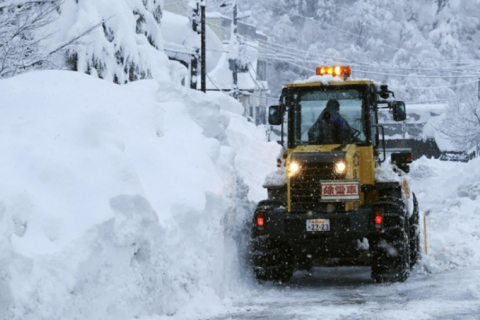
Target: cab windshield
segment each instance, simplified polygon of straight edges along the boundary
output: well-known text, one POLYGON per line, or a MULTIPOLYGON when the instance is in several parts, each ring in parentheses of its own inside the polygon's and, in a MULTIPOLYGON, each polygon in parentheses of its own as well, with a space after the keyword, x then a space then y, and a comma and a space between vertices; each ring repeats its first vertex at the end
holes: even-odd
POLYGON ((363 99, 362 94, 359 90, 353 89, 333 89, 331 87, 324 89, 298 92, 298 103, 295 108, 293 125, 295 126, 294 135, 294 145, 317 144, 337 144, 360 143, 366 142, 366 137, 363 125, 364 122, 362 108, 363 99))

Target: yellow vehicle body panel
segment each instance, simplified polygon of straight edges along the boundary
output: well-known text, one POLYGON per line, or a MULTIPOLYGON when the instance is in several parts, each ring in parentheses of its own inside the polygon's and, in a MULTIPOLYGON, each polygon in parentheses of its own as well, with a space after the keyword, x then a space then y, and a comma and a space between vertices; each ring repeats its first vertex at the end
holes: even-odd
MULTIPOLYGON (((337 151, 346 152, 347 171, 345 177, 348 180, 360 180, 360 186, 371 185, 372 187, 375 183, 375 175, 374 171, 377 162, 374 157, 374 153, 373 146, 359 146, 351 144, 337 151)), ((286 167, 288 169, 291 161, 291 155, 298 152, 305 153, 334 152, 332 150, 339 147, 341 145, 336 144, 334 145, 313 145, 297 146, 296 148, 287 150, 286 167)), ((365 194, 361 191, 360 200, 358 201, 345 203, 345 208, 347 212, 360 207, 364 204, 374 202, 376 197, 370 195, 368 199, 365 199, 365 194)), ((290 178, 287 171, 287 187, 288 211, 291 212, 291 196, 290 192, 291 188, 290 183, 290 178)))

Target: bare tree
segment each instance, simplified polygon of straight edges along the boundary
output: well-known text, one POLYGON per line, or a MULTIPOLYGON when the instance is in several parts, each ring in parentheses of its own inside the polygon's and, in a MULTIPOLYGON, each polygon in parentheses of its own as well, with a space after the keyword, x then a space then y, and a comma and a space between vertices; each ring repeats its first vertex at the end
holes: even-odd
POLYGON ((34 69, 53 69, 57 68, 53 58, 54 55, 63 53, 72 44, 77 43, 78 40, 102 24, 101 22, 90 26, 81 31, 77 35, 58 45, 58 47, 48 50, 43 44, 54 33, 48 26, 57 18, 61 8, 63 0, 11 0, 0 5, 0 78, 9 77, 19 73, 34 69))
POLYGON ((24 1, 15 3, 11 2, 0 6, 0 77, 9 77, 28 68, 41 67, 46 61, 45 57, 47 54, 41 50, 39 43, 49 36, 45 27, 53 21, 55 12, 59 9, 60 1, 24 1), (35 67, 32 63, 38 61, 35 67))
POLYGON ((480 143, 480 102, 474 95, 469 97, 454 101, 447 109, 445 116, 441 123, 441 125, 438 129, 443 133, 448 136, 455 145, 457 145, 459 150, 469 150, 471 147, 480 143))

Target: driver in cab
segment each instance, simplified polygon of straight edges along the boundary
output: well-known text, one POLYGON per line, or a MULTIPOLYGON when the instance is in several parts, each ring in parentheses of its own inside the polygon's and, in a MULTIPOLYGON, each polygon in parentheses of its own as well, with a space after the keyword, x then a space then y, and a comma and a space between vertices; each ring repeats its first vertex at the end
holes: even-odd
POLYGON ((308 140, 310 144, 346 144, 352 141, 352 131, 347 121, 339 114, 340 106, 338 101, 334 99, 330 99, 327 103, 325 109, 322 111, 312 127, 308 130, 308 140))

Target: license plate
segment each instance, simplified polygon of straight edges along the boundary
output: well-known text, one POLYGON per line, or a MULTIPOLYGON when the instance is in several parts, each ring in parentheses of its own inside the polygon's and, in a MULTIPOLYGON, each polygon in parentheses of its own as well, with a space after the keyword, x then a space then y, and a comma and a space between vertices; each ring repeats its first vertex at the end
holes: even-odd
POLYGON ((306 221, 306 230, 309 231, 330 231, 330 223, 329 219, 309 219, 307 220, 306 221))
POLYGON ((343 201, 360 200, 360 182, 357 180, 345 180, 341 181, 320 181, 321 191, 321 201, 343 201))

